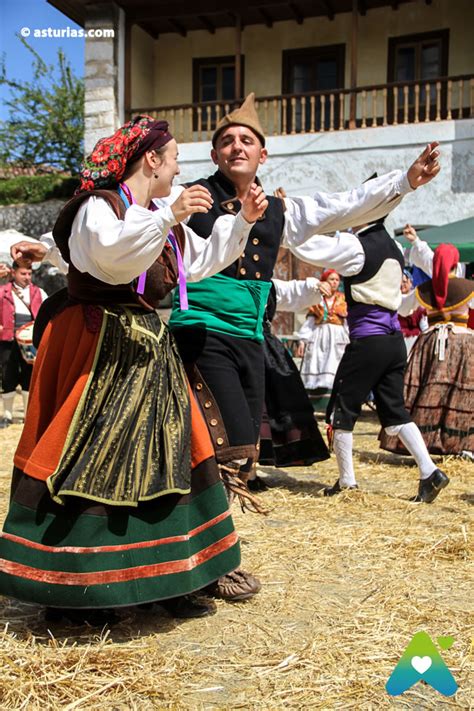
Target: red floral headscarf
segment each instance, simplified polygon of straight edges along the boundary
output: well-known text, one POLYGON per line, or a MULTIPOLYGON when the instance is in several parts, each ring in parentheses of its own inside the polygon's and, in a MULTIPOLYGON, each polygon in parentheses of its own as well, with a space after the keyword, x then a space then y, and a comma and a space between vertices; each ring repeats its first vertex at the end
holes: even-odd
POLYGON ((168 122, 156 120, 146 115, 139 115, 118 129, 113 135, 99 140, 90 155, 86 157, 80 173, 81 181, 78 192, 100 188, 110 188, 119 183, 124 174, 127 165, 141 157, 146 151, 160 148, 174 137, 168 132, 168 122))
POLYGON ((432 285, 435 299, 438 309, 442 309, 445 305, 447 296, 449 275, 450 271, 458 264, 460 257, 458 249, 452 244, 441 244, 435 249, 433 259, 433 266, 432 285))

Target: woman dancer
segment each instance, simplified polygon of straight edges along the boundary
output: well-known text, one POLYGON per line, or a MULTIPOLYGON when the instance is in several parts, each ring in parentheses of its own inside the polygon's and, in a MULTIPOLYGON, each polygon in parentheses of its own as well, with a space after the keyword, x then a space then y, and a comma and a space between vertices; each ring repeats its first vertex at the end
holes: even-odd
POLYGON ((207 190, 199 185, 184 191, 170 207, 153 211, 152 199, 169 195, 174 177, 179 173, 176 144, 165 122, 139 115, 108 138, 100 140, 84 165, 79 193, 63 208, 52 233, 68 268, 68 300, 44 330, 35 366, 26 423, 14 459, 11 504, 0 541, 0 593, 55 608, 54 616, 82 620, 86 608, 88 621, 104 622, 103 609, 161 600, 176 617, 201 616, 213 610, 186 596, 238 567, 240 558, 239 545, 220 481, 208 432, 190 393, 184 370, 170 335, 155 310, 158 300, 179 281, 181 308, 186 309, 185 280, 200 280, 233 261, 245 246, 248 232, 267 205, 260 188, 251 188, 239 215, 216 221, 210 240, 202 240, 179 223, 192 213, 207 211, 213 203, 207 190))

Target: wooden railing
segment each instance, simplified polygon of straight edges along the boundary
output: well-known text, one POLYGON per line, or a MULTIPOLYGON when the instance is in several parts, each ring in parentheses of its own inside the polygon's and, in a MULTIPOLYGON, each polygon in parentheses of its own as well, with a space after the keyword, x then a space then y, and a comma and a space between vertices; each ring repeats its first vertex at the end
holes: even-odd
MULTIPOLYGON (((393 125, 457 119, 474 117, 474 74, 420 81, 401 82, 303 94, 259 97, 256 102, 262 126, 267 136, 278 136, 393 125)), ((179 142, 209 141, 216 125, 223 116, 233 110, 239 102, 213 102, 157 107, 143 107, 132 109, 130 115, 145 113, 168 121, 173 134, 179 142)))

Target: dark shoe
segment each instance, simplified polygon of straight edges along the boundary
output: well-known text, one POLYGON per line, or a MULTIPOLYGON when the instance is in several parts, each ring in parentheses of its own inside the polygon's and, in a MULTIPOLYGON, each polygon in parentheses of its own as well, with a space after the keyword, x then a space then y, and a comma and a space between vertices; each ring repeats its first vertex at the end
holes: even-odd
POLYGON ((11 419, 4 417, 0 419, 0 429, 3 429, 8 427, 12 425, 13 423, 11 419))
POLYGON ((442 489, 448 485, 449 479, 447 475, 439 469, 435 469, 433 473, 427 479, 420 479, 419 483, 419 487, 417 495, 411 498, 410 501, 417 502, 432 503, 438 495, 442 489))
POLYGON ((333 496, 342 492, 342 491, 357 490, 358 486, 357 485, 346 487, 341 488, 338 479, 335 484, 331 487, 327 487, 323 489, 324 496, 333 496))
POLYGON ((255 576, 241 569, 238 569, 222 577, 202 590, 206 594, 216 598, 225 600, 231 602, 245 601, 251 598, 259 592, 261 588, 261 583, 255 576))
POLYGON ((169 614, 176 618, 181 619, 199 618, 214 614, 216 611, 214 605, 198 602, 193 596, 185 595, 164 600, 160 600, 159 603, 169 614))
POLYGON ((249 479, 247 482, 248 489, 251 491, 258 492, 266 491, 270 488, 268 486, 262 478, 257 475, 254 479, 249 479))
POLYGON ((98 627, 111 626, 118 623, 120 620, 119 616, 112 610, 104 609, 85 609, 63 608, 46 608, 44 616, 45 621, 50 622, 59 622, 64 621, 76 626, 88 625, 94 627, 98 627))

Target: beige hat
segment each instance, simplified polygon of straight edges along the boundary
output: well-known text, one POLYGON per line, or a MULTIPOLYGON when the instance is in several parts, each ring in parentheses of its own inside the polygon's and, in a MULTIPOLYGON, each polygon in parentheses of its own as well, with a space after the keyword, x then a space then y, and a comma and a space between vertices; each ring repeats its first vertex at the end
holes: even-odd
POLYGON ((263 146, 265 146, 265 138, 263 129, 261 125, 255 105, 255 94, 253 92, 248 95, 243 103, 239 108, 224 116, 217 125, 212 138, 212 144, 214 148, 218 136, 224 129, 232 125, 239 125, 248 127, 256 134, 261 141, 263 146))

